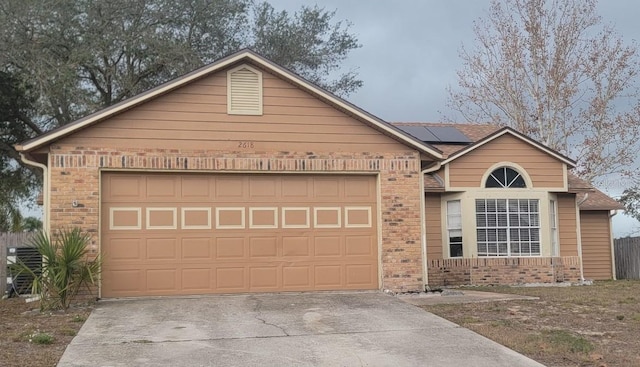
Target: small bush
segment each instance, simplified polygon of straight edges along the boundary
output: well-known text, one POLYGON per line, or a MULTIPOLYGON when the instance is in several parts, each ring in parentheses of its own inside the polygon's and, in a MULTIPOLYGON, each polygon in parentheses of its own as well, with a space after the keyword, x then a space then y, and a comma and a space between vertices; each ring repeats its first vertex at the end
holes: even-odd
POLYGON ((543 333, 549 340, 552 344, 563 347, 574 353, 588 353, 592 351, 595 347, 589 341, 582 337, 576 336, 569 332, 562 330, 551 330, 543 332, 543 333))
POLYGON ((31 269, 21 261, 12 265, 12 269, 16 272, 16 276, 22 273, 28 274, 33 280, 31 287, 32 293, 40 295, 40 311, 60 309, 68 309, 71 302, 83 286, 90 292, 91 286, 95 284, 100 271, 101 262, 99 255, 92 260, 87 247, 91 238, 89 234, 83 232, 77 228, 70 230, 60 230, 53 239, 46 232, 40 232, 31 242, 43 259, 40 269, 31 269))
POLYGON ((622 321, 624 319, 624 315, 618 315, 617 314, 616 319, 622 321))
POLYGON ((51 335, 47 333, 35 333, 30 336, 29 341, 35 344, 44 345, 52 344, 54 341, 54 337, 51 335))
POLYGON ((86 317, 85 317, 81 315, 75 315, 72 320, 74 322, 81 323, 86 321, 86 317))

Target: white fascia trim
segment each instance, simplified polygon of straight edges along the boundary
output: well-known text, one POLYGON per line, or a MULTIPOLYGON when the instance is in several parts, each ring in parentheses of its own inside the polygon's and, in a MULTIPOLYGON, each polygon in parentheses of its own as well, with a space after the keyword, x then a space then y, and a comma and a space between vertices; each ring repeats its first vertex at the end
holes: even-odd
POLYGON ((506 134, 509 134, 514 137, 522 141, 543 151, 561 161, 571 167, 575 167, 575 164, 566 158, 557 154, 557 153, 542 144, 535 144, 528 140, 518 135, 507 129, 495 135, 489 139, 484 140, 477 143, 468 149, 462 151, 451 156, 443 161, 442 164, 444 165, 462 156, 467 154, 476 149, 506 134))
POLYGON ((169 83, 147 94, 132 98, 116 108, 109 108, 82 122, 71 126, 64 127, 52 134, 24 145, 16 145, 17 151, 26 151, 45 144, 57 138, 82 128, 95 122, 132 107, 144 101, 155 97, 182 86, 205 75, 224 68, 242 59, 247 58, 310 91, 328 100, 332 103, 369 122, 370 123, 396 137, 407 145, 419 150, 425 152, 438 159, 444 159, 441 153, 427 146, 405 136, 392 128, 351 106, 341 101, 334 96, 303 80, 291 73, 283 69, 277 68, 271 64, 266 62, 261 58, 249 52, 244 52, 237 55, 221 61, 199 71, 181 78, 173 83, 169 83))

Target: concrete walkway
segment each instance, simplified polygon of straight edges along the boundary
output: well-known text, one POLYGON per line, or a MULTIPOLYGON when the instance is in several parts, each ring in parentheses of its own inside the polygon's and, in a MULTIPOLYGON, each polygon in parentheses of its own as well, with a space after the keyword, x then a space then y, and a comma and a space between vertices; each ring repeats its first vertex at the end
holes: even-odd
POLYGON ((512 294, 507 294, 481 291, 463 290, 446 290, 441 293, 431 293, 401 294, 397 297, 408 303, 418 306, 442 304, 456 304, 467 303, 488 302, 499 301, 522 300, 536 300, 540 297, 535 297, 512 294))
POLYGON ((459 366, 522 367, 542 365, 481 336, 391 296, 379 293, 336 293, 272 294, 101 301, 66 350, 58 366, 358 366, 459 366))

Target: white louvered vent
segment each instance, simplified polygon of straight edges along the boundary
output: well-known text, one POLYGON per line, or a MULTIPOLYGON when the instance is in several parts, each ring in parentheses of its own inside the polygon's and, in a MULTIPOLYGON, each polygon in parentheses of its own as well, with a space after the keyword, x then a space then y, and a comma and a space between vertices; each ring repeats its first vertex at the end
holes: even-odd
POLYGON ((227 75, 228 110, 228 114, 262 115, 262 73, 255 69, 246 65, 242 65, 229 71, 227 75))

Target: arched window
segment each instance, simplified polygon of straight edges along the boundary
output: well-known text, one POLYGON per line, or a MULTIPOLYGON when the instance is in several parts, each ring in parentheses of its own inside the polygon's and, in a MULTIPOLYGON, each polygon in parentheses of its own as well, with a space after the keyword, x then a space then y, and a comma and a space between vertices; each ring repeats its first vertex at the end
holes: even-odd
POLYGON ((485 188, 526 188, 526 183, 523 177, 520 173, 513 169, 508 167, 501 167, 494 170, 488 177, 485 183, 485 188))

